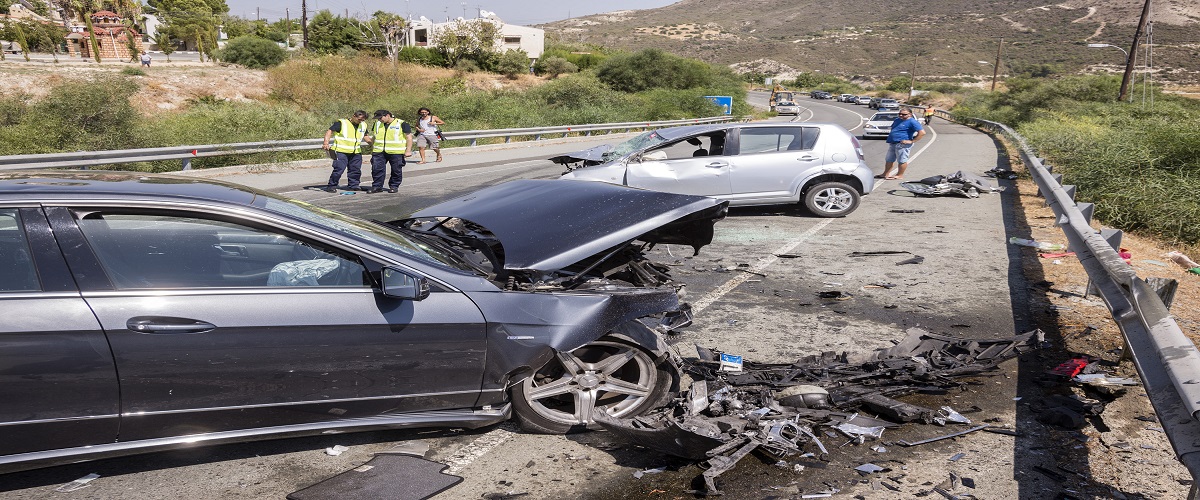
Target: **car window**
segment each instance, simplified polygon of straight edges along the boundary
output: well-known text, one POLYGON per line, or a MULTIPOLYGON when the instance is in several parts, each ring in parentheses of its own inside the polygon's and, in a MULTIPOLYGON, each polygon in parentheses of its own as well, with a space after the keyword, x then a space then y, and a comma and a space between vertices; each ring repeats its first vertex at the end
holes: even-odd
POLYGON ((291 286, 322 286, 361 287, 370 285, 364 267, 355 259, 284 234, 228 222, 174 214, 103 212, 77 213, 78 224, 114 285, 120 289, 291 286))
POLYGON ((20 222, 19 214, 16 209, 0 208, 0 292, 33 291, 40 291, 41 288, 28 244, 20 222))
POLYGON ((644 160, 670 160, 709 156, 719 156, 724 154, 725 132, 719 131, 677 140, 649 150, 642 155, 644 160))
POLYGON ((767 153, 783 151, 811 150, 815 145, 819 132, 819 128, 813 127, 755 127, 742 129, 740 135, 740 155, 767 153))

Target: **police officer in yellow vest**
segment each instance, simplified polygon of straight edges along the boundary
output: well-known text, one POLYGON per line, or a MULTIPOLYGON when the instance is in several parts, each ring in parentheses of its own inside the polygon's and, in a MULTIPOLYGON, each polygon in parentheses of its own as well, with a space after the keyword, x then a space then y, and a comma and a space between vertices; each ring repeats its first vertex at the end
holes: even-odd
POLYGON ((374 113, 375 122, 370 135, 374 137, 373 151, 371 159, 372 187, 368 192, 373 193, 382 192, 389 164, 391 173, 387 191, 395 194, 402 182, 402 169, 406 163, 405 158, 411 155, 413 139, 411 126, 400 119, 396 118, 387 110, 380 109, 374 113))
POLYGON ((363 143, 370 144, 374 138, 368 134, 366 122, 367 116, 366 111, 358 110, 348 119, 341 119, 331 125, 324 135, 323 149, 330 151, 333 158, 332 173, 327 185, 323 190, 329 192, 336 192, 339 183, 343 172, 346 171, 348 190, 359 190, 361 172, 363 143))

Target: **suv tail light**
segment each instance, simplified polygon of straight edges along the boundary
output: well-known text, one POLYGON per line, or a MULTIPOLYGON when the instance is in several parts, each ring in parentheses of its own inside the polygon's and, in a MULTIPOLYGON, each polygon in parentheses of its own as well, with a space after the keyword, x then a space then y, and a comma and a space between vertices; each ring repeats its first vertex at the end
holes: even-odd
POLYGON ((865 161, 865 156, 860 142, 857 137, 851 135, 852 143, 860 161, 865 161))

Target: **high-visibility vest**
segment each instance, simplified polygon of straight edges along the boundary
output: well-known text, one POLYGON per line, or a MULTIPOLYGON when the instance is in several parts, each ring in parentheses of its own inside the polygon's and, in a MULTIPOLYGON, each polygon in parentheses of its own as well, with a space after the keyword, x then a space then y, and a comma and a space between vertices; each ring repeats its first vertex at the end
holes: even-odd
POLYGON ((385 125, 379 121, 375 122, 372 135, 375 137, 373 145, 375 153, 380 153, 401 154, 406 153, 407 143, 406 137, 403 131, 403 120, 398 118, 394 118, 390 125, 385 125))
POLYGON ((930 116, 934 115, 934 108, 930 107, 926 107, 928 108, 925 108, 924 113, 926 116, 930 116))
POLYGON ((333 135, 334 143, 331 148, 333 151, 351 154, 356 154, 361 153, 360 144, 366 133, 367 128, 365 122, 361 122, 358 126, 353 125, 348 119, 340 119, 341 127, 340 131, 333 135))

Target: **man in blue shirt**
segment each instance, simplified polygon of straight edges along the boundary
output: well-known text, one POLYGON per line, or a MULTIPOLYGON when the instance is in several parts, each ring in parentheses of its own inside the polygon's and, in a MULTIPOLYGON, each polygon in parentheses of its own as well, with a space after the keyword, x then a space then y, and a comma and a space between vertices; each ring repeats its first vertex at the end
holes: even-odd
POLYGON ((892 124, 890 133, 887 138, 888 148, 885 160, 885 169, 879 177, 894 180, 902 180, 908 165, 911 146, 925 135, 924 128, 918 120, 912 116, 911 111, 907 109, 901 109, 892 124), (898 163, 898 172, 894 175, 889 175, 894 163, 898 163))

